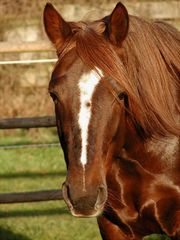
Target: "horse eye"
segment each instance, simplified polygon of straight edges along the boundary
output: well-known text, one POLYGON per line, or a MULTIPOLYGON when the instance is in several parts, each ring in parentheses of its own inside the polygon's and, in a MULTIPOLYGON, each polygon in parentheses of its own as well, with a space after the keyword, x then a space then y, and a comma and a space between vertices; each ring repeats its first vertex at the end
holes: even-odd
POLYGON ((58 102, 58 98, 56 94, 51 92, 50 91, 50 95, 54 103, 57 104, 58 102))
POLYGON ((125 92, 121 92, 118 94, 118 98, 121 100, 122 100, 126 97, 126 93, 125 92))
POLYGON ((124 100, 124 104, 127 109, 129 107, 128 96, 126 93, 127 92, 121 92, 118 94, 118 98, 121 100, 124 100))

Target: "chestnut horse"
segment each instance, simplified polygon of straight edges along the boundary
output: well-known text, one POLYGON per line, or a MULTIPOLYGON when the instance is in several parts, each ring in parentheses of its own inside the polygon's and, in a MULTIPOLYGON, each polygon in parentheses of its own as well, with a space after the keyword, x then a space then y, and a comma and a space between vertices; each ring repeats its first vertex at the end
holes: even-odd
POLYGON ((58 60, 53 71, 49 85, 49 92, 54 101, 58 132, 67 167, 67 176, 63 188, 64 199, 73 216, 82 217, 96 217, 103 240, 127 240, 134 239, 138 240, 152 233, 166 234, 174 239, 180 239, 180 192, 178 187, 180 182, 179 141, 179 108, 178 104, 180 72, 180 32, 167 24, 160 22, 149 22, 133 16, 129 16, 127 10, 122 4, 118 3, 110 15, 93 22, 66 22, 51 4, 47 4, 44 11, 44 22, 46 33, 57 50, 58 60))

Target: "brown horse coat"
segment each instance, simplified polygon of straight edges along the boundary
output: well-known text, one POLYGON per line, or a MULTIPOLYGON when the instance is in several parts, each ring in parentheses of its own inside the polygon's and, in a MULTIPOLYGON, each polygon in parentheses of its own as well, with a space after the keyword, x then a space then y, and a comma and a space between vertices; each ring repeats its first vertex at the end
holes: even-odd
POLYGON ((46 33, 57 50, 58 60, 53 72, 49 86, 49 91, 55 103, 55 109, 59 136, 64 153, 67 166, 67 177, 63 187, 64 198, 71 212, 75 216, 88 217, 97 216, 100 232, 104 240, 140 240, 144 236, 153 233, 165 233, 173 239, 180 239, 180 194, 179 187, 180 183, 179 128, 179 91, 180 69, 180 33, 171 26, 161 22, 150 22, 128 15, 126 8, 119 2, 111 14, 95 22, 66 22, 54 8, 51 4, 47 4, 44 11, 44 21, 46 33))

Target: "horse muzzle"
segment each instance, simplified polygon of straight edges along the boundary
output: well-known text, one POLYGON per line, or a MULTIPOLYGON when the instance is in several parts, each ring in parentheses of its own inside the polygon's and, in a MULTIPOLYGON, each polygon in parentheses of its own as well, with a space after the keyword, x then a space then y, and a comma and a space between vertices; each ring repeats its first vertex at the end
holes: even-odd
POLYGON ((103 185, 97 187, 94 191, 92 191, 84 190, 86 191, 80 190, 74 186, 72 187, 70 184, 64 183, 62 187, 62 189, 63 197, 67 205, 70 210, 72 215, 78 217, 95 217, 101 214, 104 208, 105 203, 107 199, 107 188, 103 185))

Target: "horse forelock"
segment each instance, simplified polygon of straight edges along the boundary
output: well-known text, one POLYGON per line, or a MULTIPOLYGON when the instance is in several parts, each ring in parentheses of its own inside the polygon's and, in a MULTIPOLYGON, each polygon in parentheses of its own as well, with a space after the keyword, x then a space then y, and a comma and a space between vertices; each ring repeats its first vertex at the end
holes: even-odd
POLYGON ((128 35, 120 48, 111 45, 104 35, 105 24, 101 21, 92 23, 86 23, 82 22, 76 23, 70 23, 74 32, 72 39, 68 40, 67 48, 63 50, 65 53, 71 48, 75 47, 77 53, 84 63, 92 69, 100 68, 104 75, 113 79, 119 84, 121 89, 127 93, 129 100, 129 109, 134 119, 143 129, 146 135, 159 135, 166 136, 170 134, 179 135, 179 128, 177 118, 179 111, 177 96, 179 87, 180 71, 180 33, 168 25, 161 23, 150 23, 135 17, 130 17, 130 27, 128 35))

